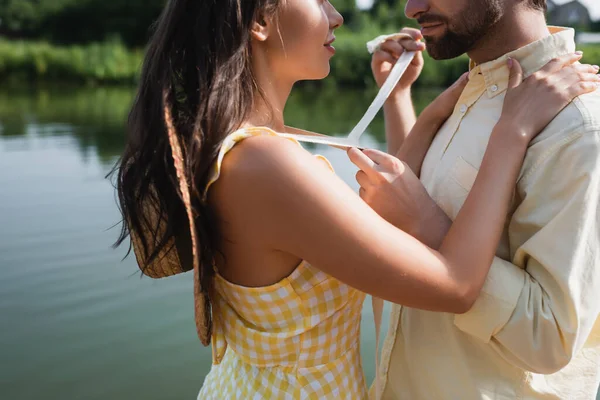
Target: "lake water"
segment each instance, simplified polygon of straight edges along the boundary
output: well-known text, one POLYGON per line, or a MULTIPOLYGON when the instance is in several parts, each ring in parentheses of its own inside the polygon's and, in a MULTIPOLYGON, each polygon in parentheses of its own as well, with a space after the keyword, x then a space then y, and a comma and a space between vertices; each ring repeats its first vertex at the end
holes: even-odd
MULTIPOLYGON (((210 349, 202 347, 195 334, 192 304, 192 282, 190 274, 157 281, 140 277, 133 257, 124 258, 126 248, 110 249, 119 232, 113 226, 119 222, 113 188, 105 176, 121 153, 124 141, 124 124, 133 94, 132 88, 29 89, 0 90, 0 299, 2 327, 0 334, 0 397, 4 399, 99 399, 194 399, 210 366, 210 349)), ((367 107, 373 94, 356 91, 335 92, 330 90, 323 93, 305 88, 294 93, 286 111, 287 123, 298 127, 330 134, 348 133, 367 107)), ((370 302, 366 302, 363 318, 362 350, 367 378, 371 380, 374 374, 374 335, 370 302)), ((341 177, 356 190, 353 168, 343 151, 315 145, 309 150, 329 157, 341 177)), ((383 121, 379 116, 364 139, 366 145, 383 148, 383 121)), ((417 97, 420 107, 436 94, 421 92, 417 97)))

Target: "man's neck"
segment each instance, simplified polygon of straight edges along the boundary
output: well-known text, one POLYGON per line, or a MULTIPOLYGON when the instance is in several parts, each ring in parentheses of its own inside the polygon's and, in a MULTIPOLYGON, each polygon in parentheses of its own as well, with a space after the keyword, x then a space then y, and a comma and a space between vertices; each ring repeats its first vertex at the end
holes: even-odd
POLYGON ((469 57, 475 62, 479 64, 494 60, 504 55, 550 35, 543 12, 524 7, 514 7, 512 11, 507 12, 476 45, 474 49, 468 53, 469 57))

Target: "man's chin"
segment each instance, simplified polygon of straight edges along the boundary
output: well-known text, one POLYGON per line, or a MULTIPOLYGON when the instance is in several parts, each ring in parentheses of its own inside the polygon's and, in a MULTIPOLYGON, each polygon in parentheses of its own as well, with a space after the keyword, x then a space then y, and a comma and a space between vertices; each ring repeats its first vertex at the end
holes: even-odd
POLYGON ((430 38, 425 38, 426 42, 426 48, 428 53, 430 57, 436 60, 443 60, 452 59, 463 55, 467 51, 463 48, 459 48, 451 43, 448 43, 448 41, 441 40, 437 40, 430 38))

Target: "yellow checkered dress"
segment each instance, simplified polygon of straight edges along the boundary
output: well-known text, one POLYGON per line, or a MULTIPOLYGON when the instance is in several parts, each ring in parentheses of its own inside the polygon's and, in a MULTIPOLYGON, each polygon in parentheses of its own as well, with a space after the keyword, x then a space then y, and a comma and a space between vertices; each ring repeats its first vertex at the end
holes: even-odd
MULTIPOLYGON (((313 267, 303 261, 290 276, 271 286, 256 288, 242 287, 231 283, 219 276, 215 278, 213 349, 213 364, 197 399, 363 399, 368 397, 360 356, 360 318, 365 295, 313 267)), ((234 145, 245 138, 261 134, 277 135, 272 131, 262 127, 237 131, 226 139, 217 160, 211 184, 218 179, 220 167, 224 156, 234 145)))

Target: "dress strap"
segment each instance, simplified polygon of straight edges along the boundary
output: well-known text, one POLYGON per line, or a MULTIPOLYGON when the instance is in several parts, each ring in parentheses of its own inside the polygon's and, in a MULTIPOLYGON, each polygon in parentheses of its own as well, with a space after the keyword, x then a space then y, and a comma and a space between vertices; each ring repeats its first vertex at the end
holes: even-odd
MULTIPOLYGON (((219 178, 221 173, 222 163, 225 156, 235 145, 245 139, 251 137, 264 135, 271 136, 279 136, 276 132, 269 128, 265 127, 250 127, 246 128, 242 128, 228 135, 223 141, 215 162, 214 161, 208 182, 204 192, 204 199, 205 201, 209 189, 219 178)), ((285 138, 299 145, 300 147, 300 143, 294 139, 290 138, 285 138)))

